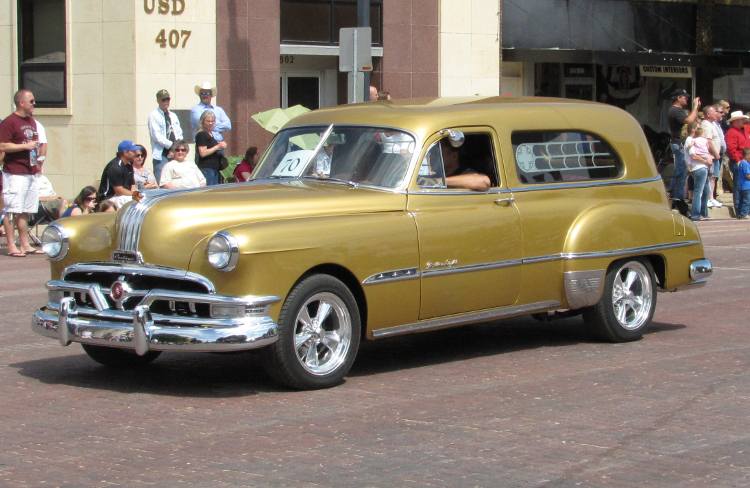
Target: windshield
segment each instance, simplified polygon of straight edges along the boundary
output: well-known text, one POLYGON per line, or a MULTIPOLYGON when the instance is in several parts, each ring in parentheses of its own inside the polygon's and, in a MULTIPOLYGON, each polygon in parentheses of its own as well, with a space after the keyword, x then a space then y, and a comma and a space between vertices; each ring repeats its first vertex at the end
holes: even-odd
POLYGON ((318 126, 287 129, 277 135, 254 175, 254 179, 269 178, 314 178, 324 180, 341 180, 355 184, 369 185, 388 188, 395 188, 403 181, 416 146, 414 138, 409 134, 398 130, 368 127, 334 127, 318 126))

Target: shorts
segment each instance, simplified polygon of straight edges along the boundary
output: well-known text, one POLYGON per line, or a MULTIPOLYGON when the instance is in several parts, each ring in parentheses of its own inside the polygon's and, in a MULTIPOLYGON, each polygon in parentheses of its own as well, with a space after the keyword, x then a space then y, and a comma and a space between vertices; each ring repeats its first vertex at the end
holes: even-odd
POLYGON ((3 172, 2 176, 3 180, 2 192, 5 212, 13 214, 20 214, 25 213, 30 214, 34 214, 38 211, 39 205, 39 199, 35 175, 19 175, 3 172))
POLYGON ((712 166, 711 173, 710 173, 712 177, 716 177, 720 176, 722 163, 721 159, 714 159, 713 162, 712 166))

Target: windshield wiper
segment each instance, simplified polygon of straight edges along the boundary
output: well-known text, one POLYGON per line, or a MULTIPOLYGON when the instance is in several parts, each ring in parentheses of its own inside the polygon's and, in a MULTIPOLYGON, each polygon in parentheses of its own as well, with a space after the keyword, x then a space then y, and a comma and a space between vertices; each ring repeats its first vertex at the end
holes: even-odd
POLYGON ((328 181, 336 183, 345 184, 353 188, 358 188, 359 184, 350 180, 340 178, 332 177, 321 177, 310 175, 305 175, 301 177, 304 179, 310 179, 318 181, 328 181))

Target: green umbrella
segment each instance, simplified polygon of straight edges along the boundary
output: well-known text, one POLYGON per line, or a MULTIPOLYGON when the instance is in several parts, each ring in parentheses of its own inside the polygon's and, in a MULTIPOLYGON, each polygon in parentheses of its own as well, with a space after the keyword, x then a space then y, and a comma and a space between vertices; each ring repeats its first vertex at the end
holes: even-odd
POLYGON ((294 118, 302 114, 311 111, 302 105, 296 105, 285 109, 281 108, 276 108, 254 114, 250 117, 254 120, 263 128, 274 134, 278 132, 281 128, 294 118))

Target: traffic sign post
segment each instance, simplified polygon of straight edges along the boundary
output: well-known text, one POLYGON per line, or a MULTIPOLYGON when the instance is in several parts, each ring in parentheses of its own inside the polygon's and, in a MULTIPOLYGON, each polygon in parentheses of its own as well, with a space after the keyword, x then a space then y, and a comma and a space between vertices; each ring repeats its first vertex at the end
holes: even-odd
POLYGON ((339 45, 339 71, 348 73, 348 86, 347 95, 348 103, 355 103, 365 101, 365 95, 370 87, 365 87, 365 78, 364 73, 371 72, 373 68, 372 64, 371 47, 372 32, 370 27, 358 27, 356 28, 340 28, 339 45))

